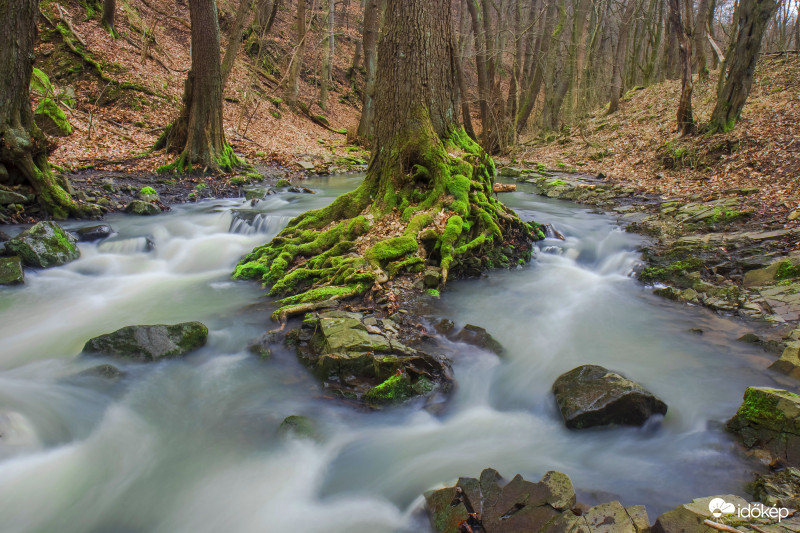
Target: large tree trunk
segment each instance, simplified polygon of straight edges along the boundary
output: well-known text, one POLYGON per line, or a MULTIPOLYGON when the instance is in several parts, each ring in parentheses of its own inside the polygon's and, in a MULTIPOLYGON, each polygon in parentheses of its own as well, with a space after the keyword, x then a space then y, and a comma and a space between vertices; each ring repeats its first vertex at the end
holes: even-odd
POLYGON ((692 41, 690 36, 691 20, 691 0, 686 0, 682 10, 681 0, 669 0, 670 18, 671 23, 676 32, 676 37, 678 42, 681 71, 682 85, 677 114, 677 121, 679 130, 682 135, 694 132, 694 123, 692 105, 692 94, 693 88, 691 59, 692 55, 691 48, 692 41))
POLYGON ((182 173, 196 168, 203 171, 230 171, 240 164, 225 140, 222 111, 222 79, 221 75, 219 29, 215 0, 189 0, 191 27, 191 67, 185 83, 182 108, 179 117, 169 130, 167 137, 168 151, 181 154, 176 162, 163 169, 182 173))
POLYGON ((115 18, 116 0, 103 0, 102 25, 113 35, 115 32, 115 18))
POLYGON ((725 79, 718 92, 716 104, 711 117, 709 126, 711 131, 730 131, 739 119, 753 83, 756 65, 764 33, 778 5, 775 0, 739 0, 738 31, 726 58, 723 70, 720 75, 725 79))
POLYGON ((375 79, 377 68, 378 49, 377 45, 381 14, 378 0, 366 0, 363 34, 363 48, 366 80, 361 114, 357 130, 357 137, 368 141, 372 139, 374 131, 375 95, 375 79))
POLYGON ((304 60, 306 44, 306 0, 298 0, 295 20, 296 30, 296 45, 292 56, 290 62, 284 88, 284 98, 286 102, 290 107, 294 107, 297 103, 299 94, 299 87, 300 71, 304 60))
POLYGON ((442 286, 451 272, 468 272, 492 264, 512 264, 529 259, 536 226, 525 223, 492 196, 494 167, 490 157, 466 135, 458 123, 459 109, 454 48, 449 2, 424 0, 396 0, 388 3, 379 51, 376 77, 375 142, 366 178, 356 190, 338 198, 328 207, 296 217, 270 244, 257 248, 236 267, 235 278, 259 278, 272 285, 271 294, 285 296, 279 303, 285 306, 272 316, 279 319, 340 299, 364 293, 371 288, 379 289, 394 276, 416 274, 427 265, 440 267, 442 286), (369 246, 355 254, 357 241, 369 246))
POLYGON ((28 184, 33 190, 43 208, 55 218, 78 217, 100 214, 91 206, 79 206, 56 181, 50 170, 47 158, 45 137, 34 121, 30 103, 29 88, 32 73, 33 47, 36 34, 36 18, 38 14, 38 0, 0 0, 0 18, 4 21, 6 29, 0 33, 0 77, 3 81, 3 88, 0 92, 0 185, 11 185, 28 184))
POLYGON ((636 2, 632 0, 628 0, 628 3, 620 21, 619 32, 619 38, 615 54, 613 67, 612 78, 611 96, 609 110, 609 114, 616 112, 619 107, 619 101, 622 95, 623 89, 623 69, 628 47, 628 41, 630 33, 630 26, 635 12, 636 2))

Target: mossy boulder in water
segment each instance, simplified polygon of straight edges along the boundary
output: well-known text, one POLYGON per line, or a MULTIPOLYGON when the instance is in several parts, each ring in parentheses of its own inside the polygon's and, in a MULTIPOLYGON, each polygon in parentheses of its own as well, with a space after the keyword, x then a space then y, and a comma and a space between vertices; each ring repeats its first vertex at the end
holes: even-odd
POLYGON ((597 365, 582 365, 560 376, 554 383, 552 389, 567 427, 576 429, 615 424, 641 426, 654 414, 667 414, 667 405, 637 383, 597 365))
POLYGON ((20 258, 18 257, 0 257, 0 285, 14 285, 24 283, 24 274, 20 258))
POLYGON ((171 325, 158 325, 128 326, 111 333, 94 338, 88 341, 84 347, 84 353, 111 355, 144 362, 152 362, 164 359, 180 357, 206 344, 208 333, 208 328, 200 322, 188 322, 171 325))
POLYGON ((80 252, 76 245, 76 239, 51 220, 38 223, 6 243, 6 249, 15 255, 19 256, 26 266, 42 268, 48 268, 63 265, 79 258, 80 252))
POLYGON ((800 466, 800 395, 783 390, 764 387, 747 387, 743 402, 734 416, 727 424, 728 430, 735 434, 748 449, 764 449, 783 462, 793 466, 800 466))
POLYGON ((285 418, 279 426, 278 431, 282 436, 289 436, 302 439, 320 440, 320 435, 317 424, 314 420, 304 416, 296 415, 292 415, 285 418))
POLYGON ((142 216, 150 216, 160 214, 161 210, 158 206, 152 203, 141 200, 132 200, 125 208, 125 212, 131 214, 142 216))

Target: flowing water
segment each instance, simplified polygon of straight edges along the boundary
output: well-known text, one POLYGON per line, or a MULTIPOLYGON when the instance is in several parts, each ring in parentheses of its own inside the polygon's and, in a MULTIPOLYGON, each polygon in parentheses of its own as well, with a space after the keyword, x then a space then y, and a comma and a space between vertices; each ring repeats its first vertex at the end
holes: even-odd
POLYGON ((122 533, 425 531, 428 526, 419 512, 424 491, 492 466, 509 478, 518 472, 535 481, 551 468, 570 474, 584 503, 621 499, 625 505, 647 504, 651 517, 693 497, 741 492, 750 472, 721 426, 736 409, 746 386, 772 384, 765 354, 735 341, 743 326, 701 311, 658 299, 628 276, 638 260, 638 237, 622 232, 612 219, 577 206, 540 198, 524 187, 502 198, 523 216, 553 223, 567 238, 544 240, 534 264, 481 279, 451 283, 433 313, 486 327, 508 350, 504 360, 464 345, 453 365, 458 387, 444 413, 433 415, 413 404, 380 412, 363 412, 329 400, 287 349, 265 362, 246 352, 248 342, 270 327, 271 304, 252 283, 230 281, 229 275, 240 256, 272 237, 296 213, 322 206, 358 183, 358 177, 309 180, 318 195, 284 194, 270 196, 253 208, 241 199, 215 200, 180 206, 157 218, 107 217, 118 234, 102 244, 80 244, 82 258, 64 267, 28 274, 25 287, 0 289, 0 528, 3 532, 122 533), (584 362, 605 365, 643 383, 670 405, 667 417, 642 428, 569 431, 564 428, 549 390, 556 376, 584 362), (200 319, 210 327, 209 345, 184 360, 148 365, 114 363, 127 373, 117 384, 79 372, 106 361, 77 356, 87 338, 133 324, 170 323, 200 319), (281 420, 292 413, 317 418, 328 438, 321 443, 280 438, 275 431, 281 420))

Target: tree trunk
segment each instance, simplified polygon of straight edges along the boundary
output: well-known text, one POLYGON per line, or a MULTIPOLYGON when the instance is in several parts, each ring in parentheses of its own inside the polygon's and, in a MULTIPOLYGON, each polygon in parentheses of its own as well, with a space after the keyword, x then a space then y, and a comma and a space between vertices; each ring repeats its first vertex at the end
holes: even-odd
POLYGON ((115 16, 116 0, 103 0, 103 8, 101 25, 105 28, 113 35, 115 34, 115 16))
POLYGON ((616 112, 619 107, 619 101, 622 95, 623 89, 623 68, 627 51, 630 32, 630 26, 634 15, 636 4, 634 0, 628 0, 628 3, 620 21, 619 34, 619 38, 614 59, 612 78, 611 97, 608 114, 616 112))
POLYGON ((378 0, 366 0, 363 35, 363 45, 366 83, 364 93, 362 111, 357 130, 356 137, 368 141, 372 139, 374 134, 375 92, 375 79, 377 68, 378 49, 377 44, 380 27, 380 8, 378 0))
POLYGON ((724 76, 724 82, 718 92, 716 104, 711 116, 709 127, 713 132, 724 132, 732 130, 739 118, 753 83, 756 65, 760 50, 764 33, 778 5, 775 0, 740 0, 739 6, 738 27, 731 49, 727 55, 723 71, 719 76, 724 76))
POLYGON ((296 46, 292 55, 289 66, 284 88, 284 99, 289 107, 293 107, 297 104, 299 93, 299 88, 300 72, 304 60, 306 44, 306 0, 298 0, 295 19, 296 31, 296 46))
POLYGON ((234 24, 231 30, 228 43, 222 63, 221 70, 222 87, 224 88, 234 64, 242 39, 243 31, 246 25, 247 19, 252 7, 252 0, 241 0, 236 13, 234 24))
POLYGON ((275 21, 281 2, 281 0, 256 0, 255 19, 255 26, 261 39, 269 33, 275 21))
POLYGON ((479 107, 481 122, 481 143, 484 148, 491 151, 490 144, 494 129, 493 124, 493 118, 491 113, 488 99, 489 97, 489 69, 487 63, 487 53, 486 36, 483 30, 481 16, 478 10, 477 0, 465 0, 471 17, 473 35, 475 44, 476 66, 478 82, 478 93, 479 107))
POLYGON ((375 111, 375 142, 366 178, 357 190, 337 198, 329 207, 297 216, 269 245, 258 247, 241 261, 234 275, 239 278, 259 278, 272 285, 271 295, 292 295, 278 302, 285 306, 272 316, 278 319, 306 310, 315 303, 349 297, 375 289, 396 276, 417 273, 427 265, 440 267, 442 286, 450 273, 479 272, 484 265, 504 263, 510 266, 530 259, 536 225, 524 223, 492 196, 493 162, 459 127, 454 44, 449 1, 399 0, 387 4, 383 33, 378 52, 375 111), (371 245, 359 253, 353 253, 356 238, 371 245))
POLYGON ((682 83, 682 87, 677 112, 677 121, 679 130, 682 135, 694 132, 694 123, 692 105, 692 94, 693 88, 691 58, 691 38, 688 30, 691 26, 690 16, 691 12, 691 1, 687 0, 682 13, 681 0, 669 0, 670 16, 671 24, 676 30, 676 36, 679 48, 682 83))
POLYGON ((169 129, 167 140, 168 151, 181 154, 176 162, 162 169, 182 173, 197 168, 204 172, 231 171, 240 163, 225 140, 222 111, 222 79, 221 75, 219 29, 215 0, 190 0, 191 42, 191 67, 185 83, 182 108, 179 118, 169 129))
POLYGON ((328 101, 329 87, 332 81, 332 66, 335 49, 335 0, 328 0, 327 21, 327 34, 323 41, 323 53, 320 86, 320 99, 319 104, 322 109, 327 111, 328 101))
POLYGON ((13 185, 26 184, 30 186, 44 209, 55 218, 62 219, 69 216, 82 217, 100 214, 95 206, 82 206, 77 204, 57 182, 50 169, 47 157, 45 136, 35 124, 30 102, 29 87, 32 73, 33 49, 36 32, 36 18, 38 14, 38 0, 0 0, 0 18, 6 23, 6 30, 0 33, 0 77, 3 81, 3 89, 0 93, 0 185, 13 185))
POLYGON ((706 46, 709 9, 710 0, 700 0, 698 6, 693 35, 694 41, 693 45, 694 57, 695 71, 699 73, 700 79, 707 80, 709 75, 709 70, 707 66, 706 46))
POLYGON ((547 10, 544 16, 543 29, 537 40, 536 52, 534 58, 533 76, 529 86, 525 88, 516 121, 518 133, 520 133, 527 123, 533 110, 543 82, 545 78, 551 46, 558 41, 555 29, 554 31, 557 12, 557 3, 553 0, 548 0, 547 5, 547 10))

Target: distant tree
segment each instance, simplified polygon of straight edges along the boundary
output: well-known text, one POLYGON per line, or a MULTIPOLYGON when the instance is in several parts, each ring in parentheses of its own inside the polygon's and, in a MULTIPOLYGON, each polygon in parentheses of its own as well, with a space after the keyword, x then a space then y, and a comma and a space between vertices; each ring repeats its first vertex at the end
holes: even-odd
POLYGON ((372 138, 374 130, 373 120, 374 116, 375 80, 377 65, 377 52, 378 34, 380 27, 380 7, 379 0, 366 0, 364 12, 364 24, 362 38, 366 81, 362 103, 362 110, 356 134, 356 138, 367 140, 372 138))
POLYGON ((692 77, 692 43, 691 34, 693 26, 691 21, 693 12, 691 0, 669 0, 669 10, 671 26, 678 44, 682 84, 677 113, 677 122, 679 130, 682 135, 693 133, 695 126, 692 107, 693 82, 692 77))
POLYGON ((286 102, 290 107, 294 107, 297 103, 299 95, 299 84, 301 68, 304 60, 306 45, 306 0, 298 0, 295 19, 296 43, 294 51, 291 57, 287 75, 284 81, 284 98, 286 102))
POLYGON ((220 62, 220 33, 215 0, 189 0, 191 31, 191 67, 185 83, 182 106, 179 117, 168 129, 164 138, 168 151, 180 154, 176 162, 161 169, 180 172, 190 171, 194 168, 204 171, 231 171, 241 164, 226 141, 223 126, 222 101, 222 82, 220 62))
POLYGON ((613 64, 611 97, 609 108, 609 114, 617 111, 619 107, 619 101, 624 89, 623 84, 623 71, 628 49, 628 44, 630 33, 630 28, 633 18, 636 6, 635 0, 627 0, 627 4, 625 8, 620 21, 619 36, 613 64))
POLYGON ((253 0, 241 0, 237 9, 233 26, 230 31, 229 39, 221 65, 221 69, 222 87, 224 88, 234 64, 236 56, 240 46, 244 29, 247 24, 248 17, 252 11, 253 0))
POLYGON ((34 122, 30 99, 29 88, 32 74, 33 48, 36 32, 36 18, 38 14, 38 0, 0 0, 0 20, 4 20, 5 30, 0 33, 0 185, 27 184, 31 186, 43 208, 55 218, 80 217, 100 214, 95 206, 82 206, 76 203, 59 183, 51 172, 47 156, 47 142, 44 135, 34 122))
POLYGON ((327 0, 327 14, 326 18, 327 32, 323 40, 323 50, 320 86, 320 92, 319 105, 323 110, 327 110, 328 102, 329 87, 332 82, 332 68, 335 51, 335 0, 327 0))
POLYGON ((739 119, 754 80, 756 65, 765 31, 778 6, 777 0, 740 0, 735 16, 738 20, 738 30, 732 41, 721 69, 721 77, 716 104, 710 119, 709 130, 715 132, 726 132, 732 130, 739 119))
POLYGON ((115 33, 115 20, 116 0, 103 0, 102 19, 101 23, 103 27, 105 27, 113 36, 115 33))

